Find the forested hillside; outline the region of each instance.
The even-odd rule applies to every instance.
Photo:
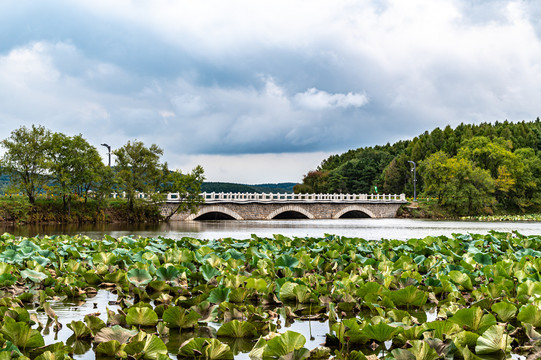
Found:
[[[230,192],[235,193],[293,193],[293,187],[297,184],[293,183],[262,184],[252,185],[240,184],[236,183],[218,182],[203,182],[201,190],[204,192],[222,192],[226,193]]]
[[[376,193],[404,193],[413,196],[413,177],[411,160],[417,164],[417,191],[424,196],[437,197],[439,205],[458,215],[488,213],[495,211],[523,212],[538,211],[541,207],[541,122],[538,117],[535,121],[514,123],[507,122],[485,123],[477,125],[461,124],[454,129],[449,126],[428,131],[413,139],[382,146],[366,147],[331,156],[323,161],[319,167],[305,176],[302,183],[294,188],[297,193]]]

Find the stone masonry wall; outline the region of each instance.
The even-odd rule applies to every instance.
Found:
[[[281,213],[288,211],[295,211],[304,214],[309,218],[318,219],[334,219],[339,217],[349,211],[360,211],[373,218],[390,218],[394,217],[401,204],[389,202],[390,203],[362,203],[354,204],[348,203],[344,204],[330,203],[256,203],[239,204],[237,203],[202,204],[197,215],[185,213],[175,214],[171,220],[192,220],[201,215],[210,212],[219,212],[227,214],[238,220],[262,220],[271,219]],[[174,208],[174,204],[164,204],[161,212],[165,214],[168,209]]]

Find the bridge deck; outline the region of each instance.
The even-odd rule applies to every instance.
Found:
[[[358,203],[406,203],[405,194],[311,194],[272,193],[217,193],[213,192],[209,193],[205,193],[200,194],[205,199],[205,204],[230,203],[236,203],[240,204],[245,203]],[[169,193],[167,196],[167,203],[177,203],[182,200],[179,193]]]

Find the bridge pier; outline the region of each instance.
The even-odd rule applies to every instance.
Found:
[[[401,204],[406,203],[404,195],[395,195],[378,198],[364,198],[368,195],[347,195],[348,199],[343,194],[323,194],[319,199],[299,198],[297,194],[287,194],[290,198],[276,199],[275,194],[229,194],[234,196],[223,196],[223,194],[213,194],[213,197],[207,197],[208,194],[203,194],[207,198],[205,203],[200,206],[198,213],[194,214],[184,213],[175,214],[170,220],[196,220],[201,217],[206,217],[212,214],[219,214],[226,218],[237,220],[270,220],[288,214],[296,215],[293,218],[322,219],[337,219],[343,217],[391,218],[395,216]],[[175,201],[163,205],[162,212],[165,214],[175,206]]]

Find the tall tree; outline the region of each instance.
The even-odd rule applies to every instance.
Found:
[[[154,144],[147,148],[142,142],[139,141],[129,142],[112,153],[116,156],[116,167],[118,179],[118,184],[121,190],[125,192],[128,200],[128,207],[131,212],[134,208],[134,202],[139,192],[151,195],[159,192],[159,185],[164,181],[164,164],[160,164],[160,158],[163,154],[163,150]]]
[[[1,141],[1,145],[6,149],[2,162],[4,169],[8,171],[11,176],[11,181],[19,184],[28,197],[30,204],[35,204],[36,195],[47,181],[46,175],[49,165],[49,161],[47,155],[47,151],[50,147],[51,143],[51,132],[42,126],[37,126],[33,125],[30,129],[24,126],[12,131],[10,137]]]

